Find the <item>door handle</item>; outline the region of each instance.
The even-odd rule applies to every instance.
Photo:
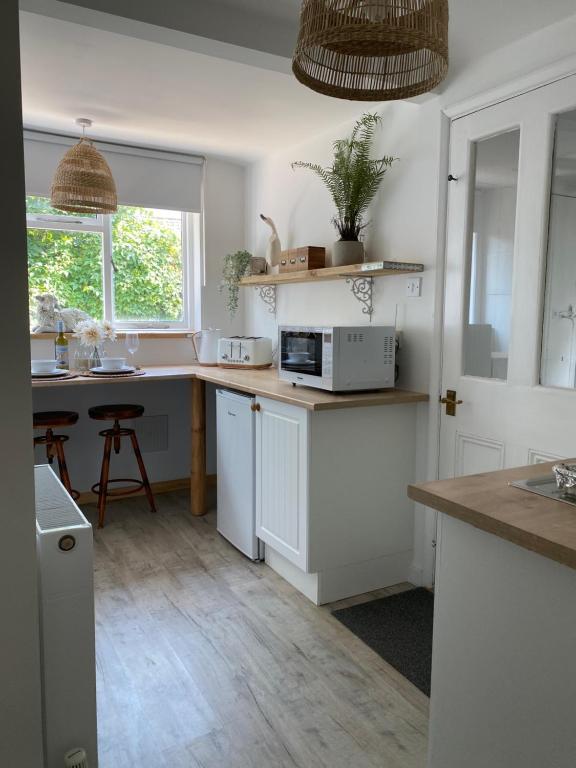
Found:
[[[261,409],[261,405],[258,403],[253,403],[251,406],[251,410],[254,412],[259,412]]]
[[[457,399],[457,392],[454,390],[447,390],[446,396],[439,399],[440,403],[446,405],[446,415],[451,416],[456,416],[456,407],[464,402]]]

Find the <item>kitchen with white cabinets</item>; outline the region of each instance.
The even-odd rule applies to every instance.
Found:
[[[413,550],[413,514],[411,502],[406,498],[405,488],[414,474],[416,430],[416,396],[413,401],[396,405],[392,396],[389,404],[356,407],[353,400],[339,408],[315,409],[292,405],[263,397],[256,398],[256,532],[266,545],[266,562],[317,604],[332,602],[408,580]]]
[[[200,377],[227,387],[217,389],[216,441],[217,445],[217,531],[254,561],[263,555],[266,563],[318,606],[408,581],[413,560],[414,512],[405,490],[415,476],[417,403],[429,400],[426,394],[396,390],[391,384],[394,377],[394,329],[375,326],[328,328],[279,327],[279,370],[254,370],[249,358],[242,364],[240,355],[230,371],[229,339],[219,342],[225,365],[216,370],[205,367]],[[349,388],[350,392],[324,390]],[[295,384],[302,377],[307,385]],[[242,383],[242,393],[234,387]]]

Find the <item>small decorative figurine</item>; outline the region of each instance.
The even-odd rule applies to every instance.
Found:
[[[260,213],[260,218],[271,228],[272,232],[268,242],[266,256],[266,260],[269,267],[275,267],[280,263],[281,253],[281,245],[275,224],[272,219]]]
[[[79,322],[90,319],[90,316],[85,312],[76,308],[61,308],[56,296],[50,293],[45,293],[35,296],[37,304],[36,310],[37,320],[37,324],[32,331],[38,333],[55,331],[57,323],[60,319],[63,323],[65,332],[71,332]]]

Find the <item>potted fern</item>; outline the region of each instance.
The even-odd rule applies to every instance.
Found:
[[[306,168],[316,173],[325,184],[333,199],[337,212],[333,222],[341,237],[334,245],[332,253],[332,266],[340,266],[358,263],[364,260],[364,245],[359,239],[366,224],[362,218],[377,192],[384,175],[396,158],[386,156],[380,159],[372,159],[371,155],[375,131],[382,120],[381,115],[366,113],[357,121],[349,137],[337,140],[333,144],[334,155],[332,165],[325,168],[318,164],[298,161],[292,163],[292,168]]]

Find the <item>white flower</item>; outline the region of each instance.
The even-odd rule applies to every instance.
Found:
[[[101,324],[101,328],[105,339],[112,341],[116,341],[116,332],[114,326],[110,322],[105,320]]]
[[[105,337],[104,331],[101,324],[92,320],[84,320],[76,325],[74,331],[74,337],[78,338],[80,342],[83,346],[96,346],[100,344],[104,341]]]

